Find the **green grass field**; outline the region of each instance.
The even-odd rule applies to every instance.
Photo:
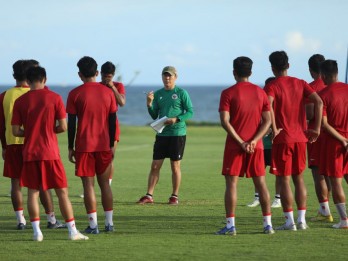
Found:
[[[180,204],[176,206],[166,205],[171,192],[171,177],[169,163],[167,159],[161,171],[161,177],[154,194],[155,204],[142,206],[134,203],[146,192],[147,178],[152,157],[152,147],[155,134],[150,127],[122,127],[121,141],[117,150],[115,162],[116,168],[112,185],[114,196],[114,223],[117,232],[108,234],[90,235],[90,240],[83,242],[74,242],[67,240],[68,236],[67,230],[46,230],[46,217],[41,206],[41,225],[44,236],[44,242],[32,242],[32,229],[16,231],[16,223],[9,194],[10,180],[4,177],[0,183],[0,242],[2,246],[0,252],[0,260],[175,260],[310,260],[347,260],[347,246],[348,230],[333,230],[330,224],[309,222],[309,218],[316,214],[317,203],[310,171],[304,173],[308,191],[308,202],[307,219],[310,229],[305,231],[279,231],[272,235],[263,235],[262,230],[262,217],[260,208],[249,208],[245,206],[253,197],[253,185],[251,179],[240,179],[238,191],[239,196],[236,217],[237,236],[215,236],[215,232],[224,225],[224,179],[220,174],[225,135],[221,127],[189,127],[186,148],[182,166],[183,179],[180,194]],[[60,134],[61,153],[69,181],[69,194],[74,208],[76,223],[79,230],[83,230],[88,224],[83,202],[79,195],[83,191],[80,179],[74,176],[74,167],[67,159],[67,141],[66,134]],[[273,225],[277,226],[283,223],[282,209],[273,209]],[[101,206],[98,187],[98,209],[99,227],[103,229],[104,223],[103,211]],[[274,177],[268,173],[267,178],[271,196],[274,197]],[[56,197],[54,197],[57,217],[62,220],[58,207]],[[334,206],[331,202],[331,210],[337,223],[338,217]],[[26,188],[22,189],[26,199]],[[347,185],[343,184],[347,194]],[[29,215],[25,209],[27,221]]]

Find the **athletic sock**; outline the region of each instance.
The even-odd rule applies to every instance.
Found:
[[[271,213],[267,213],[263,214],[263,227],[267,227],[268,225],[272,227],[271,217]]]
[[[235,226],[235,216],[233,215],[231,216],[226,216],[226,226],[227,228],[231,228],[231,227]]]
[[[255,195],[255,199],[259,200],[259,193],[255,193],[254,197]]]
[[[151,198],[153,197],[152,194],[148,193],[146,193],[146,197],[147,196]]]
[[[109,225],[113,226],[113,211],[112,209],[110,210],[105,210],[105,225]]]
[[[325,216],[327,216],[331,215],[331,212],[329,206],[329,201],[327,200],[325,200],[319,203],[320,206],[319,211],[319,213],[320,213]]]
[[[89,224],[90,228],[94,229],[95,228],[98,226],[97,221],[97,212],[94,210],[87,213],[88,214]]]
[[[292,225],[296,222],[294,222],[293,210],[291,209],[289,210],[287,210],[283,212],[284,214],[284,216],[286,220],[286,225]]]
[[[41,235],[39,234],[43,235],[42,234],[40,227],[40,218],[36,218],[38,219],[29,220],[31,221],[31,224],[33,229],[34,235]]]
[[[50,224],[55,224],[57,221],[55,215],[55,213],[53,212],[48,212],[48,213],[46,212],[48,222],[52,223]]]
[[[66,220],[65,221],[65,222],[68,228],[70,234],[77,234],[77,229],[76,227],[74,218]]]
[[[17,221],[17,224],[22,223],[25,225],[26,225],[26,221],[23,213],[23,208],[19,209],[18,208],[15,212]]]
[[[109,184],[111,187],[112,181],[112,179],[109,179]]]
[[[298,209],[298,217],[297,221],[298,225],[300,223],[306,224],[306,220],[305,217],[306,213],[306,209],[305,208],[303,209]]]
[[[275,194],[275,197],[273,198],[278,199],[280,200],[280,194]]]
[[[341,220],[343,220],[341,221],[347,220],[346,204],[344,203],[337,203],[339,204],[335,204],[336,208]]]

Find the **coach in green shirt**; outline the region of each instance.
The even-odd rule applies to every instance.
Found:
[[[186,125],[185,121],[189,119],[193,116],[193,108],[191,100],[187,92],[183,89],[176,86],[177,72],[175,68],[171,66],[165,66],[162,71],[162,80],[165,88],[147,94],[147,105],[149,114],[154,120],[158,118],[169,117],[165,122],[165,128],[159,133],[157,133],[153,151],[153,159],[150,172],[148,179],[148,187],[146,195],[139,199],[138,203],[141,204],[154,203],[153,194],[155,187],[159,179],[160,171],[165,158],[170,158],[171,162],[172,178],[172,183],[173,190],[168,202],[169,204],[176,205],[179,203],[178,198],[178,194],[181,181],[181,171],[180,164],[184,151],[186,139]]]

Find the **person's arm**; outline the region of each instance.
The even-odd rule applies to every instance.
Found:
[[[327,116],[323,116],[322,118],[323,128],[326,132],[342,143],[342,144],[346,149],[348,152],[348,139],[343,136],[335,129],[329,124],[327,120]]]
[[[3,153],[6,149],[6,145],[7,145],[6,141],[6,137],[5,135],[6,131],[6,127],[5,116],[3,105],[4,93],[0,95],[0,138],[3,151]]]
[[[154,120],[158,118],[158,113],[159,111],[156,105],[153,100],[154,100],[154,92],[152,91],[148,93],[147,94],[146,99],[147,99],[146,101],[148,112],[152,118]]]
[[[268,97],[270,105],[270,109],[271,125],[273,135],[272,140],[274,140],[274,139],[282,130],[282,128],[280,128],[278,129],[276,125],[275,116],[273,108],[273,104],[274,100],[273,96],[271,96],[269,95]]]
[[[115,139],[116,127],[116,112],[112,113],[110,113],[108,118],[109,128],[110,145],[110,148],[113,148],[114,146]]]
[[[12,125],[12,134],[17,137],[24,137],[24,131],[21,127],[20,125]]]
[[[314,105],[313,103],[309,103],[305,105],[306,115],[306,119],[307,121],[311,121],[313,119],[314,115]]]
[[[320,130],[322,121],[323,103],[323,102],[320,97],[316,92],[315,92],[311,94],[307,97],[314,103],[314,112],[315,120],[313,129],[308,129],[306,132],[309,139],[309,142],[315,142],[318,137],[320,134]]]
[[[223,128],[227,133],[229,135],[241,146],[244,151],[247,151],[247,142],[244,141],[238,134],[230,123],[230,113],[226,111],[220,111],[220,119],[221,125]]]
[[[78,117],[74,114],[68,114],[68,147],[69,153],[68,157],[70,162],[75,163],[75,158],[74,143],[76,131],[76,117]]]
[[[67,130],[67,123],[65,118],[63,119],[57,120],[58,124],[55,128],[55,133],[58,133],[56,134],[64,132]]]
[[[121,94],[115,85],[113,81],[109,81],[111,82],[106,83],[106,87],[107,86],[113,91],[117,104],[122,107],[125,105],[126,101],[126,99],[125,94]],[[120,84],[122,83],[117,83]]]

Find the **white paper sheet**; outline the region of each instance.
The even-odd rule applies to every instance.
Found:
[[[164,122],[169,118],[165,116],[157,120],[150,124],[150,125],[157,133],[161,133],[166,125],[164,125]]]

